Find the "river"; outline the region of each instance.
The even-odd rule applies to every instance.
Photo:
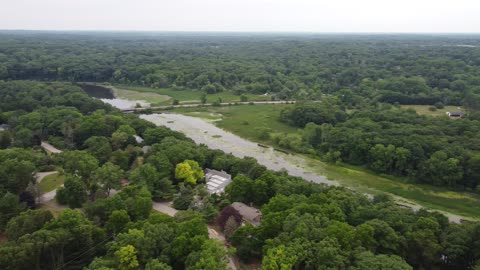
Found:
[[[219,149],[225,152],[241,158],[247,156],[253,157],[261,164],[271,170],[278,171],[285,169],[291,176],[297,176],[316,183],[321,183],[338,186],[337,182],[329,180],[325,177],[312,172],[304,164],[310,163],[306,159],[300,156],[287,154],[268,148],[261,147],[254,143],[219,128],[209,121],[199,118],[176,114],[165,113],[163,114],[148,114],[140,115],[140,117],[157,125],[163,125],[173,130],[178,131],[183,133],[192,139],[198,144],[204,144],[213,149]]]
[[[115,92],[110,88],[103,86],[85,83],[82,84],[77,85],[82,88],[89,96],[94,98],[99,99],[105,103],[107,103],[121,110],[127,110],[136,108],[138,104],[143,108],[148,108],[151,104],[143,100],[132,100],[119,98],[115,96]]]

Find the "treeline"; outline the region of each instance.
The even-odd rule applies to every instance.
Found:
[[[400,176],[406,176],[417,182],[440,186],[447,186],[452,188],[461,187],[474,190],[479,184],[480,178],[480,141],[478,135],[480,131],[480,121],[468,118],[456,120],[446,117],[433,117],[421,116],[410,110],[406,110],[384,104],[369,107],[347,114],[342,106],[330,99],[320,103],[310,103],[298,104],[294,107],[282,111],[280,118],[284,122],[304,128],[301,133],[287,136],[273,136],[274,140],[281,146],[303,152],[314,154],[322,157],[329,162],[341,161],[356,165],[365,165],[376,172]]]
[[[476,36],[410,36],[300,35],[296,36],[256,35],[178,35],[116,34],[106,33],[102,35],[93,33],[65,34],[0,32],[0,79],[19,80],[49,80],[107,82],[147,86],[157,88],[193,89],[213,93],[220,91],[233,91],[238,94],[245,93],[263,94],[267,92],[280,99],[293,98],[303,99],[320,98],[326,94],[336,94],[341,91],[346,91],[353,97],[374,98],[384,102],[406,104],[433,104],[437,102],[460,105],[466,95],[475,95],[478,99],[480,76],[480,39]],[[478,47],[462,47],[463,44],[476,45]]]

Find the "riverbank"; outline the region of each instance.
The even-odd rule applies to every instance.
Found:
[[[299,176],[313,182],[337,185],[343,185],[363,193],[376,194],[384,192],[392,195],[397,199],[398,203],[414,209],[425,208],[442,212],[449,217],[450,221],[472,220],[480,218],[480,198],[474,194],[449,191],[445,189],[408,183],[401,179],[392,179],[392,177],[376,175],[364,169],[358,167],[343,165],[327,164],[317,159],[298,154],[290,155],[276,151],[271,148],[259,147],[256,142],[246,140],[219,127],[223,120],[215,122],[197,117],[175,114],[153,114],[151,115],[142,115],[141,117],[158,125],[164,125],[170,128],[184,133],[198,143],[202,143],[213,149],[219,149],[240,157],[247,156],[255,157],[259,163],[273,170],[285,169],[292,175]]]

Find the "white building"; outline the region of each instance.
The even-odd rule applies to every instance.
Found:
[[[223,193],[225,188],[231,181],[231,175],[230,175],[223,171],[219,171],[210,169],[206,169],[205,172],[205,180],[207,187],[208,192],[212,194],[218,194]]]

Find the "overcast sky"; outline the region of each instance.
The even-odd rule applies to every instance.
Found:
[[[59,30],[128,30],[169,31],[235,31],[262,32],[269,31],[292,32],[468,32],[480,33],[480,0],[328,0],[0,0],[0,29]]]

